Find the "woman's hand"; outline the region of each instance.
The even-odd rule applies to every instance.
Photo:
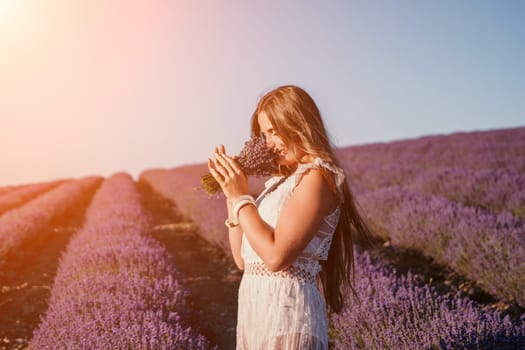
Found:
[[[225,149],[223,145],[218,146],[220,147],[214,149],[214,162],[208,158],[208,167],[211,174],[219,184],[228,201],[233,202],[237,198],[242,195],[248,194],[248,181],[246,176],[235,159],[229,156],[225,153]]]

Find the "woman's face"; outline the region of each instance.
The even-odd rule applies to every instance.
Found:
[[[258,116],[258,123],[261,131],[261,135],[265,140],[268,147],[274,150],[279,156],[278,163],[281,165],[292,165],[297,163],[296,159],[292,155],[280,136],[274,128],[265,112],[260,112]]]

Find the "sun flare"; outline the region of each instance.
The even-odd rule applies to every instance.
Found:
[[[24,8],[26,4],[24,0],[0,0],[0,34],[2,34],[9,37],[15,35],[20,32],[21,28],[24,24],[25,20],[25,13]]]
[[[19,1],[13,0],[0,0],[0,25],[6,21],[12,20],[12,19],[16,14]]]

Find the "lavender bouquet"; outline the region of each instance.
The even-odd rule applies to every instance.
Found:
[[[253,136],[249,141],[245,142],[244,146],[240,153],[236,159],[246,175],[265,176],[276,174],[278,168],[277,163],[278,155],[269,148],[267,147],[266,143],[262,137]],[[221,190],[220,186],[213,176],[209,172],[201,177],[201,187],[210,195],[214,194]]]

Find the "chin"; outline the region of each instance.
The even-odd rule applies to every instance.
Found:
[[[278,162],[280,165],[287,166],[293,165],[297,163],[298,162],[293,159],[289,159],[285,157],[287,156],[284,156],[280,158]]]

